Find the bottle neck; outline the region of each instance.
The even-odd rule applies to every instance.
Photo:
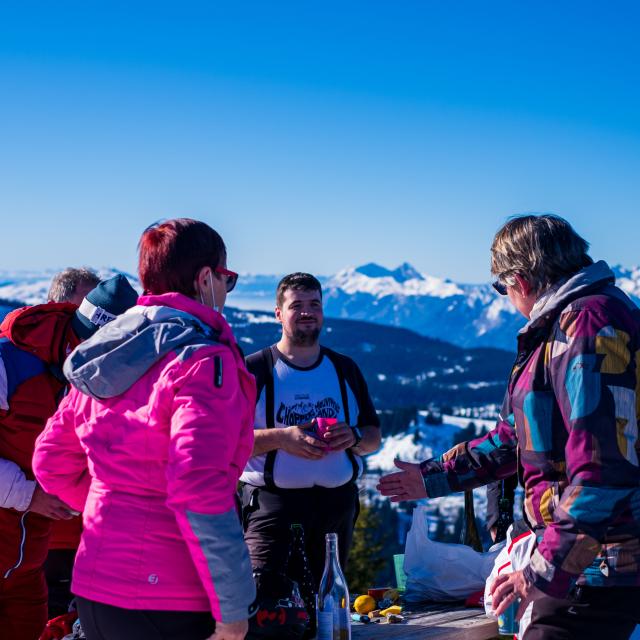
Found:
[[[336,572],[341,572],[338,551],[338,545],[337,534],[333,533],[330,533],[325,536],[326,545],[325,566],[325,571],[331,567],[334,573]]]
[[[326,549],[327,553],[336,554],[337,552],[337,540],[333,539],[327,539],[326,542]]]
[[[329,533],[331,534],[326,534],[325,541],[326,539],[326,556],[327,560],[330,558],[336,558],[337,560],[338,549],[337,534],[333,534]]]

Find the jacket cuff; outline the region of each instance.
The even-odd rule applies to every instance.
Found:
[[[17,504],[14,508],[18,511],[26,511],[30,505],[38,482],[25,479],[24,483],[21,484],[19,494],[19,500]]]
[[[525,567],[523,571],[525,579],[546,595],[556,598],[563,599],[567,597],[576,580],[576,577],[557,567],[551,563],[536,549],[532,555],[530,564]]]
[[[10,508],[20,511],[26,511],[30,504],[37,484],[35,481],[27,480],[25,475],[19,466],[10,460],[0,459],[0,508]]]
[[[441,472],[423,476],[424,485],[429,498],[435,498],[449,495],[454,492],[451,488],[448,481],[446,472]]]

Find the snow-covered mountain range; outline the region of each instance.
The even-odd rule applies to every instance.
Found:
[[[344,269],[325,282],[325,309],[328,316],[356,319],[407,328],[426,336],[445,340],[463,347],[491,346],[513,351],[515,347],[515,334],[526,322],[511,304],[507,297],[498,295],[489,284],[463,284],[422,274],[405,262],[393,271],[372,263],[363,266]],[[620,286],[640,303],[640,268],[626,269],[618,266],[614,268]]]
[[[524,322],[506,298],[498,295],[489,284],[481,285],[466,285],[420,273],[406,262],[393,271],[372,264],[344,269],[325,283],[325,307],[328,315],[341,318],[364,319],[373,322],[407,328],[423,335],[446,340],[460,346],[494,346],[513,351],[515,335]]]
[[[525,321],[506,297],[498,295],[489,284],[463,284],[421,273],[410,264],[404,263],[392,270],[374,263],[346,268],[332,276],[319,278],[324,288],[325,312],[328,317],[363,320],[380,324],[410,329],[422,335],[447,341],[462,347],[497,347],[511,351],[515,351],[515,336]],[[246,309],[272,310],[274,306],[274,294],[280,276],[264,276],[246,275],[239,280],[237,288],[229,299],[229,304]],[[640,304],[640,267],[629,269],[615,265],[614,269],[618,285]]]
[[[374,263],[356,267],[349,267],[330,277],[320,277],[324,289],[325,312],[328,317],[368,321],[379,324],[410,329],[422,335],[447,341],[462,347],[496,347],[512,351],[515,347],[515,334],[525,322],[506,298],[497,294],[489,284],[463,284],[421,273],[407,262],[392,270]],[[0,299],[18,300],[30,304],[44,301],[54,269],[43,272],[13,272],[0,270]],[[228,305],[243,309],[273,310],[275,291],[280,275],[243,274],[235,290],[228,299]],[[614,268],[619,286],[640,304],[640,267],[629,269],[618,266]],[[114,268],[100,269],[100,275],[105,277],[118,271]],[[135,288],[141,289],[136,277],[126,273]]]

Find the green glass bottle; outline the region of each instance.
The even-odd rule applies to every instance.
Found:
[[[476,520],[472,489],[464,491],[464,517],[461,535],[461,542],[477,551],[482,552],[483,548],[481,539]]]

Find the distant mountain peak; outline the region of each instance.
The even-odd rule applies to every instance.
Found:
[[[354,271],[360,274],[371,278],[390,277],[394,277],[394,272],[393,272],[386,268],[373,262],[371,262],[364,265],[355,268]]]
[[[393,271],[391,275],[399,282],[403,283],[409,280],[425,280],[424,276],[414,268],[410,263],[404,262],[398,267]]]
[[[424,280],[424,276],[408,262],[403,263],[395,269],[391,270],[376,263],[372,262],[355,268],[354,272],[370,278],[392,278],[397,282],[401,284],[410,280]]]

